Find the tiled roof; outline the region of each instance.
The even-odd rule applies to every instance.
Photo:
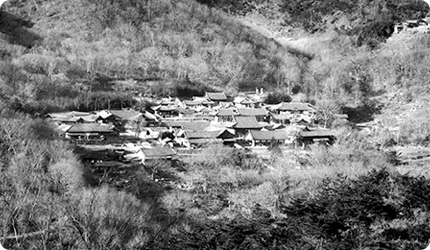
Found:
[[[244,116],[263,116],[267,115],[267,111],[263,108],[251,109],[252,108],[245,109],[241,109],[241,107],[238,111],[239,115]]]
[[[148,120],[157,120],[157,117],[153,114],[152,114],[147,111],[146,110],[143,114],[144,117]]]
[[[244,96],[238,96],[234,97],[234,98],[233,102],[236,103],[240,103],[247,98]]]
[[[63,117],[59,116],[57,117],[53,117],[52,120],[53,121],[69,123],[74,123],[81,122],[83,121],[82,117]]]
[[[112,116],[112,113],[107,110],[100,110],[102,111],[97,111],[94,113],[104,119],[108,118],[108,117]]]
[[[201,103],[205,105],[211,105],[216,103],[210,100],[205,100]]]
[[[302,121],[306,123],[311,123],[311,118],[304,116],[295,116],[297,117],[293,117],[290,121],[293,123],[298,123]]]
[[[72,115],[76,117],[81,116],[89,115],[91,113],[86,112],[72,111],[72,113],[71,111]]]
[[[265,129],[270,130],[274,131],[273,130],[281,129],[285,128],[285,125],[281,124],[270,124],[266,126],[265,125]]]
[[[216,116],[233,116],[237,115],[236,109],[220,109],[216,114]]]
[[[284,102],[280,104],[275,106],[274,109],[282,111],[307,111],[312,110],[311,106],[307,103],[288,103]]]
[[[289,114],[273,114],[272,112],[271,117],[272,115],[273,119],[278,120],[289,120],[291,119],[291,115]]]
[[[71,112],[66,112],[50,113],[46,115],[46,117],[57,118],[64,118],[77,117],[91,115],[91,113],[86,112],[70,111]]]
[[[204,131],[210,124],[210,122],[204,121],[195,121],[191,122],[186,121],[182,122],[169,122],[169,125],[173,127],[179,127],[187,131]]]
[[[216,137],[216,138],[225,139],[230,139],[235,137],[235,131],[231,129],[223,129],[225,130],[218,131],[218,133]]]
[[[65,132],[71,128],[73,126],[71,125],[61,124],[63,125],[58,126],[57,129],[63,132]]]
[[[171,105],[175,103],[173,100],[163,99],[160,103],[160,105]]]
[[[246,105],[249,104],[254,104],[257,102],[247,99],[244,100],[239,103]]]
[[[142,115],[141,114],[139,111],[131,110],[110,110],[111,113],[115,116],[121,119],[122,120],[132,120],[137,118]]]
[[[210,138],[208,139],[191,139],[190,138],[189,143],[193,145],[200,144],[217,143],[222,143],[223,141],[222,139]]]
[[[84,122],[95,122],[100,118],[101,118],[100,116],[96,115],[90,115],[86,116],[82,116],[81,118],[82,118]]]
[[[224,108],[235,107],[234,103],[232,102],[226,102],[223,101],[219,102],[219,105]]]
[[[148,158],[159,158],[170,157],[174,155],[176,155],[176,150],[175,152],[172,148],[166,147],[159,147],[157,148],[142,148],[142,151],[144,155]]]
[[[162,106],[157,110],[163,112],[167,112],[178,111],[178,108],[173,106]]]
[[[147,130],[151,130],[155,132],[162,132],[169,131],[169,128],[165,127],[146,127],[143,129]]]
[[[236,123],[233,127],[237,129],[259,129],[263,127],[263,126],[260,125],[254,116],[244,117],[246,116],[237,116],[233,119],[235,119]]]
[[[184,100],[183,103],[188,106],[193,106],[202,104],[202,101],[190,100]]]
[[[208,99],[204,96],[194,96],[193,95],[192,100],[197,101],[201,101],[202,102],[207,100]]]
[[[284,131],[261,131],[251,130],[250,132],[254,140],[273,140],[271,139],[278,140],[284,140],[288,139],[288,134]]]
[[[212,110],[205,107],[201,107],[203,108],[199,108],[195,109],[197,112],[204,113],[211,113],[212,111]]]
[[[187,138],[190,139],[205,139],[216,138],[219,133],[219,131],[213,131],[207,132],[209,131],[202,131],[198,132],[187,132],[185,133]]]
[[[69,133],[111,133],[115,132],[114,129],[115,127],[111,125],[94,123],[86,123],[82,124],[78,124],[74,125],[68,130],[66,131]]]
[[[223,101],[227,100],[227,98],[224,92],[206,92],[206,96],[209,100],[214,101]]]
[[[333,131],[329,130],[315,130],[311,131],[303,131],[299,132],[299,136],[304,138],[321,137],[335,137],[335,133]]]

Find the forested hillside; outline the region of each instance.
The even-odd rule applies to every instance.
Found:
[[[37,2],[10,1],[1,15],[2,31],[2,53],[1,94],[11,108],[29,112],[45,113],[50,110],[61,109],[93,110],[99,108],[133,106],[133,99],[126,93],[113,92],[112,80],[127,80],[136,81],[137,90],[163,96],[174,96],[202,94],[205,89],[223,89],[235,94],[238,90],[253,90],[258,87],[288,91],[294,88],[306,94],[308,101],[321,100],[320,96],[327,96],[341,108],[370,97],[384,86],[390,85],[395,73],[386,74],[397,67],[390,67],[386,71],[386,60],[395,63],[405,57],[391,60],[384,55],[392,52],[390,47],[380,56],[369,50],[367,45],[360,46],[362,38],[373,48],[380,47],[380,43],[391,31],[381,36],[377,28],[367,26],[378,24],[372,21],[372,15],[383,19],[389,27],[395,20],[423,16],[426,8],[420,8],[424,3],[417,1],[411,6],[395,2],[383,8],[391,18],[380,16],[379,4],[354,3],[354,6],[346,5],[341,1],[331,3],[347,17],[348,8],[364,5],[365,18],[349,16],[349,29],[338,30],[333,33],[323,33],[330,27],[323,22],[331,15],[318,5],[306,6],[307,2],[285,2],[275,8],[271,1],[258,3],[259,11],[269,7],[284,15],[285,22],[308,29],[312,26],[321,32],[307,38],[302,47],[296,48],[264,36],[241,24],[221,11],[207,7],[190,0],[179,1],[111,2],[90,1],[66,2],[41,1]],[[413,57],[422,52],[422,48],[415,48],[426,40],[425,36],[416,40],[404,51],[393,50],[394,55],[400,53]],[[419,58],[410,70],[417,71],[425,58]],[[306,18],[308,9],[318,14],[315,18]],[[231,6],[226,2],[211,2],[212,5]],[[334,100],[331,95],[338,96]]]
[[[230,93],[235,93],[238,89],[253,90],[257,87],[270,88],[288,82],[295,82],[299,81],[303,66],[299,54],[293,55],[277,44],[239,24],[221,12],[189,0],[181,1],[72,1],[10,1],[1,16],[3,27],[2,49],[3,66],[2,79],[12,79],[3,82],[2,93],[7,97],[14,98],[23,105],[36,101],[43,107],[36,107],[43,110],[50,106],[65,108],[78,107],[83,103],[95,98],[79,92],[83,84],[95,89],[106,79],[135,79],[141,82],[155,80],[158,84],[150,90],[159,95],[179,95],[184,85],[195,92],[200,93],[206,89],[225,89]]]
[[[379,42],[383,41],[391,35],[393,31],[393,25],[398,22],[425,17],[429,10],[429,6],[424,1],[396,0],[383,1],[383,0],[374,1],[370,0],[355,0],[351,1],[343,0],[334,0],[332,1],[320,0],[241,0],[237,1],[229,0],[197,0],[200,2],[207,5],[219,8],[231,13],[239,15],[244,15],[255,12],[259,13],[270,19],[282,17],[284,25],[303,28],[311,33],[324,31],[328,29],[333,29],[341,33],[356,37],[358,46],[365,45],[376,46]]]
[[[389,38],[394,22],[426,16],[429,9],[422,1],[381,1],[359,0],[354,1],[236,0],[75,0],[8,0],[0,12],[0,242],[8,249],[338,249],[422,249],[429,244],[430,178],[426,160],[402,166],[394,146],[430,146],[429,99],[430,34],[414,33]],[[303,154],[282,155],[276,146],[271,146],[269,159],[264,160],[234,148],[211,146],[202,147],[202,156],[188,158],[176,166],[155,165],[151,176],[141,168],[134,170],[126,188],[98,181],[79,159],[72,144],[58,137],[57,132],[42,118],[48,112],[72,110],[87,111],[131,107],[144,112],[147,104],[136,100],[136,94],[160,97],[202,95],[205,90],[222,90],[230,94],[257,88],[275,92],[271,96],[299,98],[314,105],[318,115],[326,115],[327,126],[340,132],[337,141],[330,147],[313,145]],[[269,37],[243,24],[237,17],[262,16],[272,29],[281,30],[276,37]],[[180,180],[186,187],[169,186],[154,180],[154,172]],[[382,128],[370,132],[356,130],[356,123],[374,121],[376,117]],[[349,124],[339,123],[332,117],[340,113],[349,115]]]

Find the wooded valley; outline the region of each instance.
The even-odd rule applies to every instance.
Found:
[[[405,149],[427,150],[430,142],[429,101],[430,33],[411,30],[395,35],[393,25],[407,20],[425,18],[430,8],[425,2],[400,0],[380,1],[357,0],[353,1],[237,0],[74,0],[8,0],[0,11],[0,242],[7,249],[412,249],[423,249],[429,244],[430,222],[430,177],[427,154],[408,158]],[[238,148],[215,145],[202,145],[200,155],[188,157],[171,164],[156,161],[154,165],[130,169],[126,185],[119,187],[94,174],[72,143],[59,136],[56,128],[44,118],[54,112],[114,110],[129,108],[141,112],[150,112],[156,98],[173,97],[184,100],[210,92],[225,92],[229,97],[258,89],[268,93],[265,103],[269,105],[293,101],[309,103],[315,107],[318,124],[339,132],[334,145],[311,144],[304,152],[285,155],[276,144],[268,147],[269,157],[264,159]],[[242,22],[257,17],[267,23],[266,29],[278,31],[279,37],[268,37]],[[183,186],[167,185],[163,178],[187,183]],[[348,122],[338,122],[335,117],[347,114]]]

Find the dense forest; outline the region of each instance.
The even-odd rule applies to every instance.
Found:
[[[0,242],[8,249],[412,249],[424,248],[429,243],[430,177],[425,164],[400,165],[395,152],[384,151],[385,145],[430,145],[429,107],[424,104],[406,120],[395,120],[391,118],[400,105],[427,103],[429,99],[430,36],[426,33],[389,40],[394,22],[426,16],[429,9],[423,1],[322,1],[279,1],[107,0],[45,1],[9,0],[0,11],[0,171]],[[207,146],[204,153],[213,157],[191,157],[176,167],[156,166],[159,174],[173,176],[189,184],[187,189],[172,188],[156,182],[144,171],[137,170],[129,186],[121,189],[96,182],[74,152],[72,145],[58,138],[53,128],[40,117],[49,112],[71,110],[89,111],[109,108],[118,109],[128,107],[144,110],[146,105],[135,100],[135,91],[154,96],[178,96],[202,94],[206,90],[223,90],[230,94],[257,88],[273,91],[272,98],[298,96],[317,107],[319,114],[347,113],[352,123],[346,126],[328,118],[328,127],[339,129],[341,135],[332,147],[312,146],[306,155],[294,155],[294,161],[285,161],[274,146],[267,161],[231,148]],[[267,18],[282,17],[283,24],[306,34],[302,48],[282,44],[241,24],[235,17],[261,11]],[[354,129],[353,123],[370,121],[376,117],[384,124],[398,123],[400,129],[397,135],[380,130],[375,138]],[[118,91],[118,82],[132,82],[127,91]]]

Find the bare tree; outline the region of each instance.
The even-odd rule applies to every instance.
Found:
[[[324,128],[328,128],[326,127],[331,124],[331,123],[334,119],[336,113],[337,115],[340,111],[340,107],[332,100],[325,99],[321,99],[316,105],[317,109],[317,119],[323,121],[324,125]]]

